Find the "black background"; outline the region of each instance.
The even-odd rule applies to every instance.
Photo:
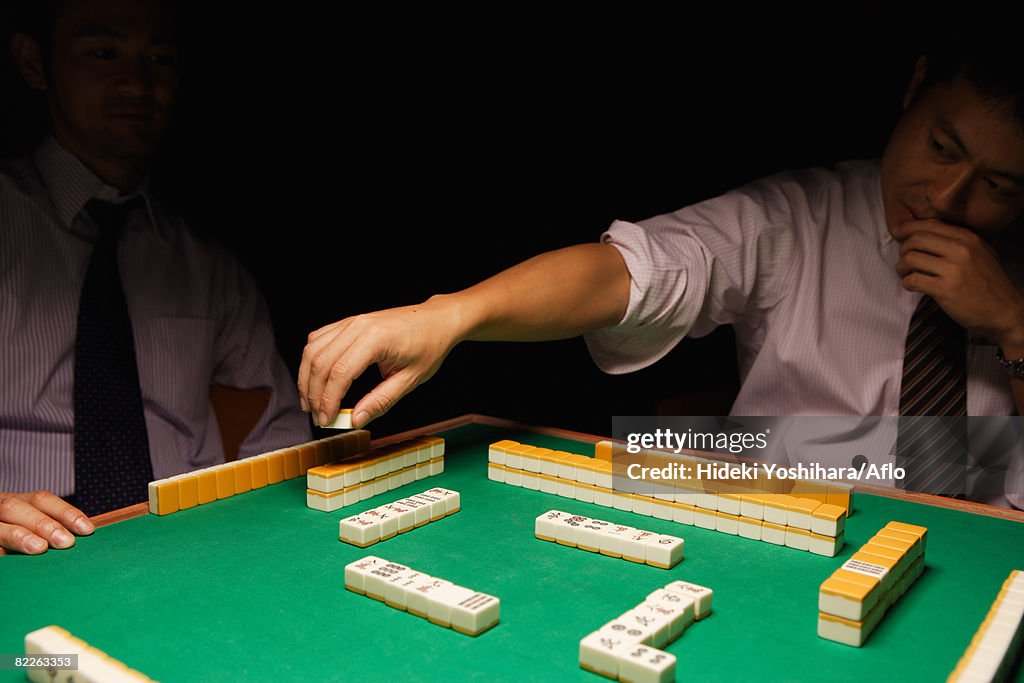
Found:
[[[422,301],[433,293],[457,290],[543,250],[595,240],[613,219],[636,220],[675,209],[773,171],[879,155],[893,124],[920,45],[924,12],[934,19],[942,7],[901,5],[901,11],[853,2],[694,8],[683,2],[532,3],[494,2],[364,3],[211,3],[186,5],[181,106],[154,169],[155,186],[195,227],[228,243],[248,265],[269,302],[282,355],[295,373],[308,331],[351,314]],[[606,376],[593,365],[581,339],[539,344],[465,344],[455,350],[440,372],[372,426],[378,436],[472,411],[595,433],[610,434],[612,415],[654,415],[660,399],[683,392],[736,386],[731,330],[723,329],[702,340],[686,340],[662,362],[630,376]],[[38,106],[5,60],[0,153],[8,157],[28,150],[39,136]],[[378,376],[371,368],[355,387],[358,393]]]

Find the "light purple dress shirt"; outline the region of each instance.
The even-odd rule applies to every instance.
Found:
[[[834,169],[817,168],[777,174],[700,203],[636,223],[616,220],[601,238],[621,252],[632,279],[629,307],[620,324],[586,335],[587,346],[599,367],[610,373],[632,372],[655,363],[686,336],[704,336],[721,324],[732,324],[736,334],[741,388],[730,413],[735,416],[897,416],[906,332],[920,295],[905,291],[895,270],[900,248],[888,231],[883,210],[878,162],[865,160],[842,163]],[[1008,376],[994,357],[995,346],[973,339],[968,352],[968,414],[974,416],[1011,416],[1016,412]],[[784,447],[790,462],[820,457],[848,467],[854,453],[875,454],[875,462],[891,458],[896,421],[882,421],[886,428],[867,439],[857,434],[800,434]],[[975,477],[999,476],[1008,469],[1019,481],[1009,487],[1017,494],[1024,486],[1021,449],[991,448],[987,443],[999,438],[986,424],[985,433],[971,433],[972,454],[984,452],[986,472],[975,471]]]
[[[119,264],[132,319],[153,471],[158,479],[225,461],[219,429],[209,398],[210,385],[272,389],[269,406],[240,448],[243,457],[310,440],[309,418],[300,411],[296,386],[277,350],[267,307],[251,276],[230,252],[189,232],[182,220],[141,189],[149,211],[137,213],[126,227],[119,248]],[[114,200],[119,194],[50,137],[31,157],[7,163],[0,172],[0,481],[0,491],[49,490],[63,496],[74,492],[73,427],[73,387],[74,349],[79,295],[97,231],[82,209],[91,197]]]

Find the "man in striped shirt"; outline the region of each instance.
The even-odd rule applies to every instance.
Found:
[[[83,512],[64,500],[76,494],[74,445],[75,417],[73,394],[78,303],[98,228],[84,208],[94,198],[115,202],[135,195],[143,200],[121,233],[117,259],[131,321],[153,477],[161,478],[225,461],[219,430],[209,397],[211,385],[270,390],[269,406],[241,446],[241,457],[309,440],[309,420],[299,409],[294,381],[277,351],[266,305],[247,271],[228,251],[189,232],[181,219],[150,194],[146,178],[150,160],[167,125],[178,88],[178,51],[168,14],[157,0],[30,0],[46,20],[32,32],[15,34],[11,48],[18,69],[29,86],[46,96],[52,132],[31,156],[5,165],[0,174],[0,375],[0,555],[6,550],[34,554],[73,545],[75,535],[92,533],[92,525]]]

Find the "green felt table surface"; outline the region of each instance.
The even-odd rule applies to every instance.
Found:
[[[159,681],[604,681],[578,667],[579,639],[642,601],[649,592],[679,578],[714,590],[712,616],[690,626],[667,650],[678,658],[676,680],[745,681],[943,681],[958,661],[1011,569],[1024,569],[1024,523],[885,497],[858,493],[841,554],[832,558],[488,481],[487,446],[503,438],[592,456],[593,443],[486,424],[468,424],[437,433],[446,439],[445,472],[329,514],[306,507],[304,477],[163,517],[146,515],[100,528],[70,550],[0,558],[0,653],[23,653],[24,634],[53,623]],[[891,519],[926,526],[929,534],[925,573],[890,610],[862,648],[852,648],[816,636],[819,583]],[[371,553],[501,599],[501,623],[477,637],[466,636],[344,589],[343,567]],[[685,538],[685,560],[668,571],[535,539],[534,518],[553,508]],[[462,508],[458,513],[364,549],[338,541],[338,519],[428,489],[436,485],[460,491]],[[24,681],[24,672],[0,671],[0,681]]]

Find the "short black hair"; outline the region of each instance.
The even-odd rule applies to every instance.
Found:
[[[996,109],[1014,118],[1024,132],[1024,50],[1019,41],[1019,27],[1005,17],[985,15],[980,7],[963,9],[959,15],[943,15],[941,28],[930,32],[924,48],[926,60],[925,75],[920,87],[922,91],[935,84],[947,82],[962,76]]]

